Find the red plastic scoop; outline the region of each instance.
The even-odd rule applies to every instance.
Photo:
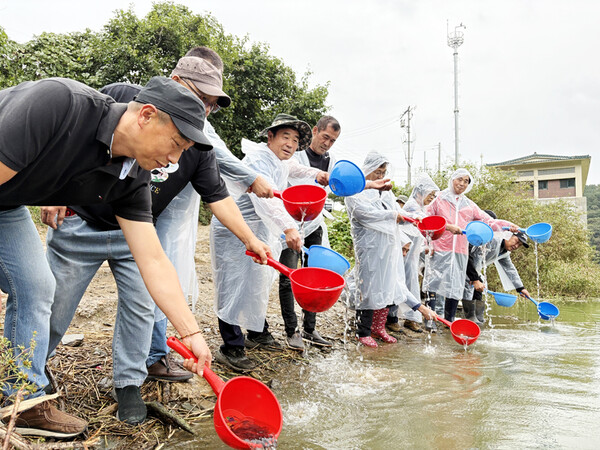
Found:
[[[301,268],[293,270],[282,264],[268,256],[268,265],[274,268],[290,279],[292,291],[295,298],[298,303],[303,309],[313,312],[322,312],[328,310],[338,299],[345,285],[345,281],[343,277],[337,273],[327,269],[313,267]],[[259,259],[259,256],[252,252],[246,251],[246,255]]]
[[[453,337],[456,342],[462,345],[471,345],[476,341],[481,331],[479,327],[475,322],[465,319],[458,319],[453,322],[450,322],[444,318],[437,316],[437,320],[449,327]]]
[[[420,221],[416,219],[409,217],[403,216],[403,219],[416,225],[421,233],[425,237],[429,234],[432,240],[435,240],[442,236],[445,231],[446,225],[446,219],[441,216],[429,216],[424,218]]]
[[[223,442],[233,448],[240,449],[261,448],[273,446],[281,432],[283,423],[282,409],[277,399],[273,393],[265,384],[251,377],[241,376],[233,378],[225,383],[210,368],[204,367],[203,375],[217,396],[217,400],[214,411],[214,425],[217,433]],[[185,358],[197,361],[193,353],[175,337],[169,337],[166,344]]]
[[[274,190],[274,196],[281,199],[288,213],[297,221],[310,221],[316,218],[322,210],[328,193],[322,188],[318,186],[308,185],[298,185],[287,188],[283,192]]]

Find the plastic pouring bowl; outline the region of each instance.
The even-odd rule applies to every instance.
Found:
[[[539,244],[547,242],[550,238],[552,234],[552,225],[545,223],[537,223],[527,228],[526,233],[529,238],[533,241]]]
[[[450,328],[451,333],[454,340],[461,345],[470,345],[474,343],[479,336],[481,331],[479,327],[475,322],[465,319],[458,319],[453,322],[451,322],[441,317],[437,316],[436,318]]]
[[[347,160],[340,160],[336,162],[329,176],[329,188],[338,196],[351,196],[363,191],[366,184],[366,179],[361,169],[355,164]]]
[[[308,259],[308,267],[316,267],[330,270],[342,276],[350,268],[350,264],[347,259],[337,252],[321,245],[313,245],[307,249]]]
[[[502,293],[486,290],[486,292],[492,295],[499,306],[508,307],[512,307],[517,300],[517,296],[512,294]]]
[[[287,211],[296,221],[307,221],[314,220],[320,214],[323,209],[325,201],[327,197],[327,192],[322,187],[311,185],[298,185],[287,188],[283,192],[275,191],[274,195],[282,200]]]
[[[345,281],[343,277],[337,273],[327,269],[312,267],[301,268],[293,270],[270,257],[269,256],[267,264],[274,268],[290,279],[291,286],[293,295],[297,302],[303,309],[313,312],[322,312],[327,310],[336,303],[345,285]],[[246,255],[256,258],[259,256],[254,253],[246,250]]]
[[[541,319],[545,320],[549,320],[557,317],[560,313],[559,309],[553,304],[549,302],[538,302],[538,313]]]
[[[209,368],[204,367],[204,376],[217,396],[213,417],[215,430],[222,441],[229,446],[236,449],[244,449],[257,448],[257,445],[240,438],[234,433],[229,425],[231,419],[230,415],[234,413],[237,418],[241,420],[246,419],[267,429],[270,436],[277,438],[281,432],[283,423],[282,409],[277,399],[271,390],[263,383],[253,378],[245,376],[234,377],[225,383]],[[196,359],[193,353],[175,337],[169,337],[166,344],[187,359]]]
[[[463,234],[466,234],[467,239],[471,245],[475,246],[479,246],[484,245],[488,243],[492,240],[493,236],[493,231],[491,227],[487,224],[483,222],[479,221],[470,221],[463,232]]]
[[[446,219],[441,216],[433,216],[424,217],[418,225],[418,228],[424,236],[430,235],[432,240],[435,240],[439,238],[444,234],[446,227]]]

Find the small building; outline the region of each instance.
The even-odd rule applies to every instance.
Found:
[[[587,215],[587,202],[583,194],[587,179],[591,160],[590,155],[576,156],[563,156],[532,153],[534,154],[502,162],[488,164],[486,166],[515,171],[518,182],[527,183],[531,188],[530,195],[540,201],[554,201],[558,199],[564,199],[573,203],[582,214],[582,219],[585,223]]]

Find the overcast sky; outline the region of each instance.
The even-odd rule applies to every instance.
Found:
[[[378,0],[292,1],[278,0],[209,0],[197,1],[179,0],[195,13],[212,13],[228,32],[269,44],[272,54],[280,58],[300,75],[308,70],[312,72],[311,85],[330,83],[328,102],[332,113],[342,124],[342,135],[331,151],[338,159],[345,158],[361,164],[367,151],[378,149],[392,160],[394,181],[404,182],[407,176],[406,149],[406,127],[401,129],[400,116],[409,107],[415,107],[411,122],[411,147],[414,151],[413,176],[422,169],[426,159],[427,168],[437,167],[439,143],[442,163],[454,162],[454,74],[453,51],[447,44],[447,20],[451,33],[460,23],[465,24],[463,45],[459,47],[459,159],[477,164],[504,161],[534,153],[593,156],[587,184],[600,184],[599,158],[600,128],[600,59],[597,52],[600,39],[600,2],[593,0],[470,0]],[[70,1],[0,0],[0,23],[11,39],[22,43],[45,31],[58,32],[83,31],[86,27],[99,31],[117,9],[123,9],[132,4],[139,17],[150,11],[151,1],[104,0],[100,2]]]

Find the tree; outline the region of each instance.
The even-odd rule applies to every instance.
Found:
[[[144,84],[154,75],[169,76],[178,59],[194,46],[205,45],[218,52],[224,63],[224,90],[232,97],[233,105],[211,116],[211,122],[234,153],[241,157],[241,138],[255,140],[259,131],[269,125],[276,114],[282,112],[293,114],[312,125],[327,111],[326,102],[328,85],[309,88],[310,73],[306,73],[298,80],[296,74],[281,60],[269,54],[269,47],[264,44],[249,42],[247,37],[240,38],[225,33],[220,23],[212,16],[194,14],[185,6],[169,2],[154,3],[151,11],[143,18],[137,18],[132,8],[117,11],[100,33],[87,31],[64,34],[43,33],[24,45],[20,45],[10,40],[0,27],[0,88],[9,87],[24,81],[56,76],[75,79],[96,88],[115,82],[126,82]]]

